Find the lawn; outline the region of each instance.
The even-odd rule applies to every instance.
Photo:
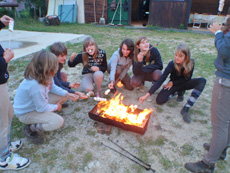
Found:
[[[113,127],[110,138],[118,140],[120,144],[128,150],[152,165],[157,172],[187,172],[183,166],[185,162],[192,161],[197,161],[203,158],[206,153],[202,146],[204,142],[210,141],[211,135],[210,108],[212,90],[215,68],[213,63],[217,53],[214,44],[214,35],[196,34],[191,32],[179,32],[172,29],[167,30],[147,29],[130,29],[122,27],[113,27],[97,26],[89,24],[62,24],[58,26],[46,26],[31,19],[19,20],[15,22],[15,29],[32,31],[69,33],[91,35],[96,41],[101,49],[105,50],[107,55],[108,60],[124,38],[130,38],[134,40],[141,36],[149,38],[151,44],[159,43],[157,47],[161,55],[165,67],[174,57],[174,51],[178,44],[183,43],[188,44],[191,50],[192,57],[195,61],[195,66],[194,77],[203,77],[207,79],[207,83],[204,91],[191,111],[192,117],[192,124],[185,124],[179,112],[186,100],[182,103],[177,103],[174,98],[162,106],[156,105],[155,101],[152,103],[147,103],[143,106],[150,108],[154,108],[154,112],[151,116],[147,131],[145,135],[141,135],[126,131]],[[128,172],[148,172],[130,161],[102,146],[100,142],[105,142],[109,144],[107,140],[107,135],[97,133],[95,122],[88,118],[87,114],[95,105],[94,100],[80,100],[75,103],[70,102],[69,108],[62,109],[60,113],[65,118],[65,123],[62,128],[54,132],[44,134],[45,144],[39,145],[35,145],[28,142],[21,132],[23,125],[14,117],[12,127],[12,139],[24,138],[24,147],[18,152],[24,156],[31,158],[32,164],[21,172]],[[26,66],[31,59],[32,55],[25,57],[10,62],[8,67],[10,75],[9,86],[10,98],[12,102],[17,88],[23,79],[23,74]],[[124,94],[126,98],[134,102],[138,103],[138,98],[144,94],[136,90],[129,92],[124,89],[120,89]],[[64,69],[70,76],[80,82],[81,72],[82,67],[78,67],[71,69],[66,65]],[[219,161],[216,167],[216,172],[228,172],[230,168],[230,160],[228,156],[225,161]],[[74,44],[66,43],[69,55],[74,51],[78,53],[82,50],[82,43],[78,43]],[[108,81],[108,75],[107,73],[102,87],[105,91]],[[191,94],[190,90],[186,94],[186,99]],[[128,73],[132,74],[131,69]]]

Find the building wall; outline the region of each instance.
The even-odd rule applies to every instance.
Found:
[[[86,24],[87,23],[91,23],[95,22],[95,18],[96,18],[96,22],[99,23],[99,21],[102,16],[103,9],[103,5],[105,4],[104,9],[104,14],[103,19],[104,17],[106,22],[107,20],[107,0],[84,0],[85,19]],[[95,4],[95,13],[94,10],[94,2]]]
[[[191,14],[192,13],[203,13],[212,14],[216,14],[218,13],[219,1],[220,0],[192,0]],[[222,14],[226,15],[228,13],[228,9],[230,6],[230,0],[225,0],[225,3],[224,8]]]

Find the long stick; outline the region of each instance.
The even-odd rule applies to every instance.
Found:
[[[102,143],[101,144],[110,149],[123,156],[127,158],[137,164],[141,166],[147,170],[147,171],[152,170],[150,171],[155,172],[155,170],[150,167],[147,167],[141,164],[135,160],[120,152],[119,151],[112,148],[107,145],[106,145]]]
[[[111,22],[112,25],[113,23],[113,21],[116,13],[119,5],[120,3],[119,1],[117,5],[117,6],[112,19]]]
[[[144,164],[149,167],[151,167],[151,165],[146,163],[142,160],[137,157],[122,147],[118,145],[118,144],[114,142],[109,138],[108,139],[108,140],[117,146],[121,149],[129,154],[136,159]]]

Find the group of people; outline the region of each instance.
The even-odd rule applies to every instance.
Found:
[[[63,118],[55,112],[60,110],[64,107],[68,106],[67,99],[74,101],[81,99],[85,99],[91,96],[102,97],[101,87],[106,71],[109,73],[109,82],[108,87],[112,93],[116,93],[116,85],[120,81],[128,91],[143,86],[146,80],[152,82],[152,86],[145,95],[138,99],[141,104],[159,89],[169,76],[169,82],[163,86],[156,98],[156,103],[160,105],[165,103],[174,96],[177,95],[177,102],[183,101],[186,90],[192,90],[191,94],[186,103],[180,112],[185,122],[190,124],[191,120],[189,110],[194,104],[204,89],[206,82],[206,78],[192,78],[195,62],[192,58],[188,45],[184,44],[178,45],[175,51],[174,60],[170,61],[162,73],[163,65],[161,56],[157,48],[151,45],[147,37],[139,37],[134,44],[133,39],[124,39],[117,51],[114,52],[107,65],[107,60],[105,51],[99,48],[96,42],[92,37],[87,37],[83,43],[83,50],[77,55],[74,51],[68,61],[68,67],[75,67],[79,62],[83,64],[81,84],[76,82],[74,83],[67,82],[67,75],[61,71],[67,59],[67,49],[64,44],[59,42],[52,45],[49,50],[43,50],[35,54],[25,70],[24,75],[24,79],[18,88],[14,100],[13,108],[9,99],[6,83],[9,77],[7,70],[7,64],[14,56],[13,50],[7,49],[5,50],[0,47],[0,86],[1,92],[0,103],[0,170],[15,169],[22,169],[30,164],[30,160],[13,153],[23,145],[21,140],[10,142],[10,128],[13,115],[15,114],[19,121],[26,124],[23,129],[23,134],[34,143],[43,143],[43,139],[39,134],[40,132],[56,130],[62,126],[64,122]],[[209,152],[203,161],[195,163],[186,163],[185,168],[191,171],[204,170],[213,172],[215,163],[223,152],[225,153],[230,142],[230,118],[227,114],[227,106],[229,98],[230,82],[230,50],[230,44],[228,28],[230,28],[230,19],[224,29],[218,28],[217,25],[213,25],[210,30],[215,33],[217,30],[216,39],[216,45],[218,52],[218,56],[215,62],[217,70],[216,74],[217,78],[213,89],[212,112],[213,135],[211,144],[204,144]],[[9,21],[14,19],[7,16],[0,17],[0,29],[9,24]],[[132,65],[133,75],[131,78],[128,72]],[[81,87],[82,92],[74,90]],[[224,97],[220,99],[220,92]]]

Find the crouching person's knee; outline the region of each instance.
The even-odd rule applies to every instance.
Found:
[[[56,130],[62,127],[64,122],[64,119],[59,115],[58,114],[55,118],[55,119],[52,123],[51,121],[52,130]]]

